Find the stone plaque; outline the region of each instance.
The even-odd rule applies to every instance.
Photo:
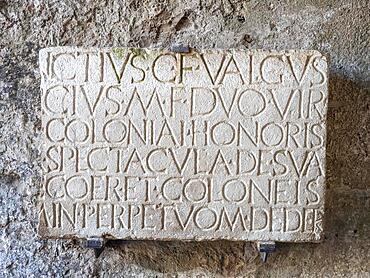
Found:
[[[207,50],[178,53],[155,49],[54,47],[41,50],[40,57],[42,100],[43,154],[43,190],[39,206],[39,235],[46,237],[101,237],[125,239],[193,240],[218,239],[260,241],[319,241],[323,234],[322,222],[324,213],[326,116],[328,95],[326,58],[316,51]]]

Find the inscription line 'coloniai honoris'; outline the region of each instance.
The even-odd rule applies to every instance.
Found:
[[[158,49],[54,47],[40,50],[41,87],[42,91],[43,165],[44,176],[42,193],[39,203],[39,234],[44,237],[76,237],[85,238],[99,236],[113,239],[208,240],[220,239],[258,241],[320,241],[323,235],[325,176],[326,115],[328,98],[326,58],[316,51],[204,50],[176,53]]]

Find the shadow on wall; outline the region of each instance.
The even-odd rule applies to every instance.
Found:
[[[332,237],[344,239],[355,237],[361,239],[369,240],[370,228],[370,147],[370,89],[369,84],[365,84],[359,85],[341,76],[332,75],[329,84],[329,104],[327,124],[327,176],[326,211],[326,223],[325,228],[327,237]]]
[[[354,252],[362,252],[363,244],[370,245],[370,184],[369,161],[370,92],[366,85],[358,85],[342,76],[331,74],[329,84],[329,102],[327,124],[327,182],[325,228],[325,241],[319,244],[309,243],[279,243],[277,252],[270,257],[267,265],[263,267],[258,253],[251,243],[226,241],[188,242],[129,241],[123,244],[109,243],[105,251],[95,263],[97,271],[101,268],[100,264],[110,265],[111,269],[117,269],[118,273],[124,258],[125,264],[129,262],[150,269],[160,272],[173,273],[181,271],[190,271],[200,268],[213,274],[231,276],[240,274],[253,273],[261,274],[273,265],[277,266],[276,273],[284,271],[291,265],[294,271],[302,271],[297,265],[311,266],[319,272],[321,264],[323,268],[330,266],[332,268],[344,261],[342,254],[346,257],[350,249]],[[119,256],[108,256],[105,252],[118,252]],[[362,259],[367,260],[364,253]],[[118,260],[113,262],[112,257]],[[105,255],[109,260],[105,260]]]

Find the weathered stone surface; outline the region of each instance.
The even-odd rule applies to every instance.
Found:
[[[42,124],[44,136],[43,164],[44,170],[43,192],[39,209],[39,234],[48,237],[81,237],[102,236],[111,238],[203,240],[208,239],[298,241],[319,241],[323,232],[327,93],[327,63],[325,58],[317,51],[267,51],[209,50],[186,53],[176,53],[155,49],[117,48],[87,48],[57,47],[40,50],[42,101]]]

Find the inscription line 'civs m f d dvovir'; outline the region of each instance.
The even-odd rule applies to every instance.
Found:
[[[40,50],[41,86],[42,92],[43,166],[44,171],[43,192],[39,205],[39,234],[44,237],[101,237],[125,239],[197,240],[214,239],[261,241],[317,241],[321,240],[325,186],[325,154],[327,95],[327,63],[325,57],[315,51],[270,51],[208,50],[185,53],[176,53],[155,49],[54,47]]]

